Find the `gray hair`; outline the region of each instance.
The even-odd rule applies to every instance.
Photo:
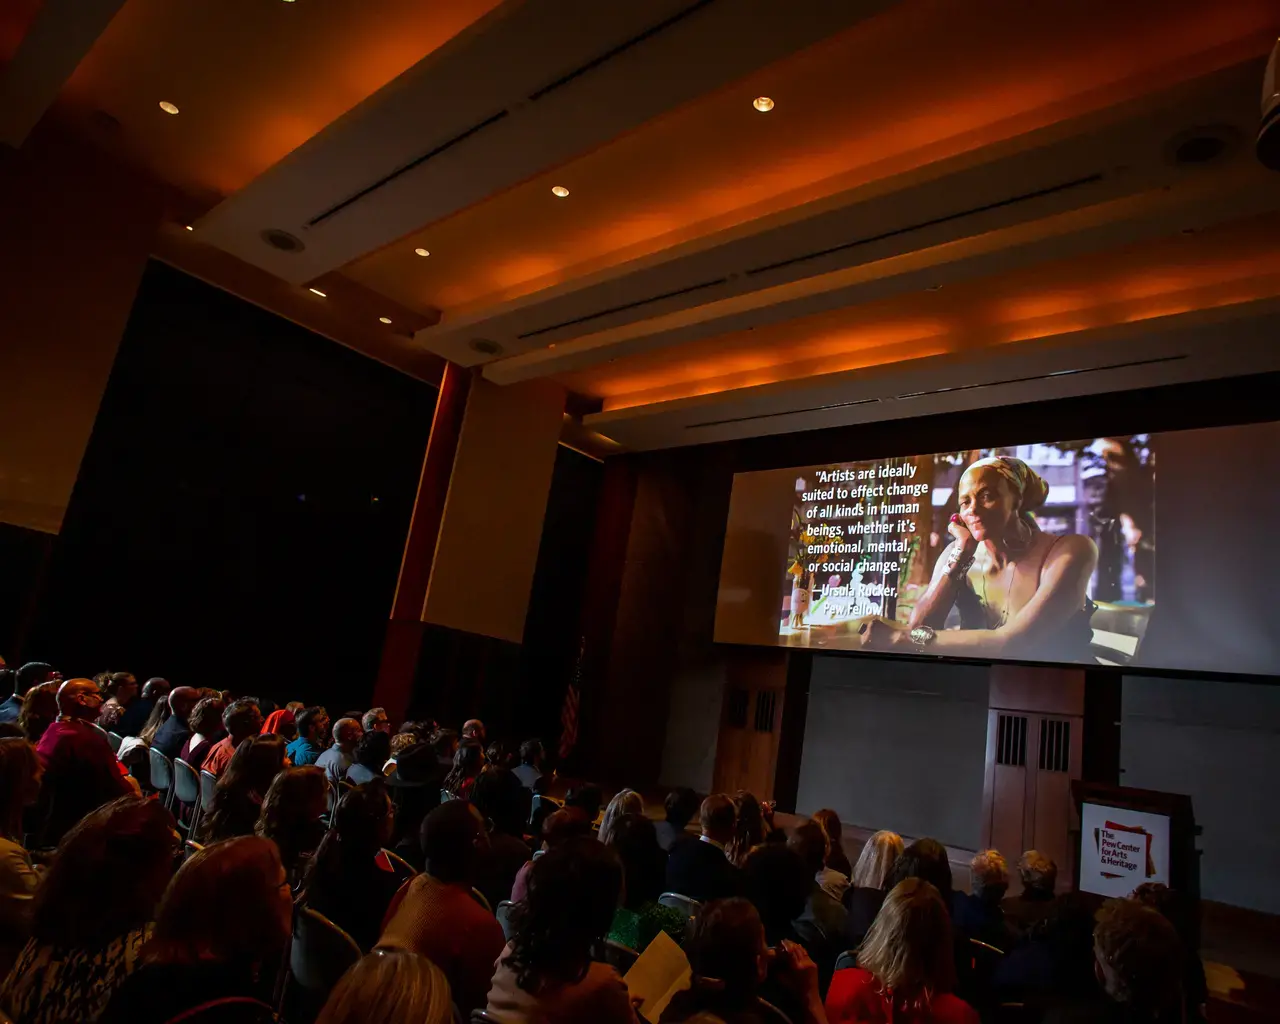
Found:
[[[884,830],[874,833],[865,844],[853,869],[852,886],[860,888],[883,889],[895,860],[901,855],[904,849],[904,843],[900,835],[891,831]]]

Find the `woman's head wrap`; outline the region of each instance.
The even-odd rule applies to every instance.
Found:
[[[986,468],[994,469],[1009,483],[1019,500],[1018,512],[1024,519],[1031,520],[1030,514],[1044,504],[1048,496],[1049,488],[1045,481],[1022,460],[1012,457],[987,457],[972,463],[965,471],[966,476],[971,471]]]

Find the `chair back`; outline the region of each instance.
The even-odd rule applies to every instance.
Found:
[[[206,812],[210,809],[217,786],[217,777],[208,771],[201,770],[199,776],[201,812]]]
[[[162,801],[166,807],[171,806],[174,774],[172,762],[159,750],[153,746],[149,750],[150,774],[152,788],[163,794]]]
[[[342,929],[318,912],[305,905],[295,908],[292,942],[289,959],[289,973],[292,986],[299,990],[299,1001],[317,1014],[338,980],[348,968],[360,960],[362,953],[356,942]],[[290,1015],[299,1019],[307,1019],[305,1013]]]
[[[173,762],[174,776],[173,780],[174,796],[177,801],[194,807],[198,805],[200,800],[200,783],[198,773],[191,765],[179,758]]]
[[[483,1010],[478,1009],[473,1011],[470,1017],[471,1024],[490,1024],[490,1022],[496,1022],[496,1019]]]
[[[411,878],[419,873],[406,859],[393,851],[384,848],[381,852],[392,866],[398,870],[404,872],[405,876]]]
[[[617,970],[620,975],[625,975],[631,968],[639,957],[639,952],[623,944],[606,938],[601,951],[601,959]]]
[[[512,934],[512,928],[511,917],[515,904],[511,901],[507,900],[500,902],[495,910],[495,916],[503,931],[505,938],[510,941]]]
[[[473,899],[485,909],[485,911],[491,914],[493,913],[493,909],[489,902],[481,891],[473,887],[470,893]]]
[[[677,893],[668,892],[660,895],[658,901],[659,905],[683,911],[691,918],[696,918],[702,906],[702,902]]]
[[[186,840],[184,843],[184,861],[190,859],[194,854],[203,850],[204,845],[193,840]]]
[[[223,996],[208,1001],[168,1019],[167,1024],[188,1024],[188,1022],[223,1022],[241,1024],[252,1021],[266,1021],[272,1019],[272,1010],[270,1006],[251,997],[241,996]]]
[[[838,956],[835,962],[834,970],[839,971],[839,970],[857,968],[857,950],[846,950]]]
[[[115,732],[107,731],[107,737],[108,741],[114,753],[118,754],[123,742],[123,737]]]
[[[982,1015],[984,1020],[989,1018],[996,1002],[995,976],[1005,953],[995,946],[971,937],[968,941],[969,954],[967,968],[960,971],[956,986],[956,994],[968,1002]]]

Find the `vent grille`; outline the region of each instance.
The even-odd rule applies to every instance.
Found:
[[[726,702],[726,723],[729,727],[746,729],[747,724],[749,692],[740,687],[731,687],[727,693]]]
[[[998,717],[996,764],[1024,767],[1026,763],[1026,739],[1028,719],[1024,716],[1006,715],[1002,714]]]
[[[1042,719],[1040,725],[1039,770],[1065,773],[1070,771],[1070,722],[1061,720]]]
[[[519,334],[517,338],[524,339],[531,338],[564,328],[579,325],[617,313],[714,287],[727,283],[728,277],[722,277],[711,281],[704,282],[643,299],[608,308],[597,312]]]
[[[754,728],[756,732],[769,733],[773,731],[777,705],[777,691],[769,690],[761,690],[756,693]]]

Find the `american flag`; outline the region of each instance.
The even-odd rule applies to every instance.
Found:
[[[559,760],[566,760],[576,744],[578,733],[578,723],[580,686],[585,649],[585,636],[580,641],[579,653],[575,665],[573,675],[566,692],[561,717],[561,734],[559,748]]]

